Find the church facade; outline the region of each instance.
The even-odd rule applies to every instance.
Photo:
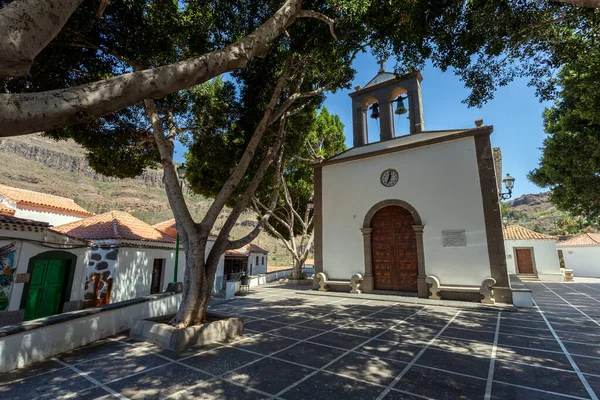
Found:
[[[453,299],[474,299],[479,294],[460,289],[481,286],[484,281],[494,278],[495,301],[512,303],[505,256],[499,197],[499,189],[490,137],[494,127],[477,123],[475,128],[425,132],[421,98],[421,73],[398,76],[382,69],[372,81],[352,94],[354,147],[315,166],[315,273],[323,272],[332,280],[348,280],[355,274],[362,274],[362,292],[410,294],[426,298],[431,296],[428,284],[434,276],[446,289],[442,297]],[[393,117],[405,113],[409,114],[410,134],[396,137]],[[380,121],[380,141],[368,143],[368,112]],[[404,108],[403,100],[408,100],[408,110]]]

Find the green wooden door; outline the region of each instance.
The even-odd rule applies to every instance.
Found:
[[[68,264],[68,260],[45,259],[47,260],[36,260],[31,274],[29,292],[25,309],[24,320],[30,320],[45,317],[59,313]]]

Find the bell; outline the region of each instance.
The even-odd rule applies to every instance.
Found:
[[[396,101],[397,101],[397,106],[395,112],[396,115],[401,115],[407,113],[407,111],[408,111],[404,105],[403,100],[403,99],[399,97]]]
[[[378,103],[374,103],[368,108],[372,110],[372,112],[370,116],[371,118],[375,119],[379,118],[380,114],[379,111],[379,107]]]

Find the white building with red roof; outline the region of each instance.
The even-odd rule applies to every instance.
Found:
[[[9,325],[49,316],[67,311],[77,310],[81,307],[83,299],[83,290],[89,258],[90,242],[78,239],[51,230],[48,223],[24,219],[0,213],[0,326]]]
[[[528,279],[559,282],[563,281],[563,275],[560,269],[560,265],[555,237],[536,232],[521,226],[512,224],[504,227],[504,233],[506,257],[508,272],[512,274],[516,274],[522,278]]]
[[[253,276],[259,275],[267,273],[268,257],[268,251],[255,244],[251,243],[237,249],[225,251],[225,262],[224,271],[225,279],[234,279],[238,277],[242,274]]]
[[[557,247],[562,253],[566,269],[572,269],[575,277],[593,277],[600,278],[600,233],[585,233],[573,237],[565,241],[558,242]]]
[[[123,211],[111,211],[78,221],[52,228],[55,232],[60,232],[73,237],[92,241],[94,245],[91,252],[86,283],[86,307],[122,301],[165,291],[169,283],[174,281],[176,239]],[[183,280],[185,264],[185,254],[180,248],[178,263],[178,282]]]
[[[12,215],[16,217],[37,221],[46,222],[52,226],[56,226],[83,219],[95,215],[80,206],[72,199],[54,195],[16,188],[0,184],[0,214],[8,215]]]

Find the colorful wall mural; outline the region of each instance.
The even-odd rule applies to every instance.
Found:
[[[16,243],[14,242],[0,248],[0,311],[4,311],[8,307],[10,296],[14,281],[14,276],[16,269],[15,261]]]

